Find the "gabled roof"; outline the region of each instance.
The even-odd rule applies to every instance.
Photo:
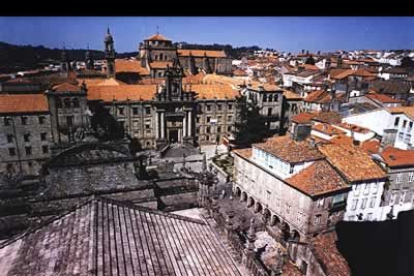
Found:
[[[318,148],[327,158],[330,163],[344,175],[347,180],[351,182],[371,180],[380,179],[385,179],[387,176],[385,172],[376,164],[366,152],[359,148],[352,145],[346,144],[321,144]]]
[[[368,98],[375,101],[383,103],[401,103],[404,101],[396,99],[395,99],[391,97],[384,94],[370,93],[366,94],[365,96]]]
[[[291,139],[288,135],[284,135],[286,136],[273,137],[262,143],[254,144],[253,146],[275,156],[280,159],[286,162],[291,163],[299,163],[308,161],[312,161],[322,159],[324,156],[314,147],[312,147],[308,141],[304,141],[298,142]]]
[[[81,92],[81,88],[78,86],[72,84],[66,83],[61,83],[63,84],[55,85],[52,89],[52,91],[55,92]]]
[[[315,116],[315,113],[314,113],[303,112],[296,115],[291,118],[291,121],[300,124],[311,124],[311,121],[314,116]]]
[[[305,102],[318,103],[328,103],[331,99],[332,98],[330,94],[327,92],[323,90],[318,90],[316,91],[310,92],[307,97],[306,96],[304,100]]]
[[[116,73],[137,73],[141,75],[149,75],[149,71],[146,67],[142,67],[140,62],[136,60],[130,60],[116,59],[115,62],[115,67]]]
[[[389,146],[385,148],[381,154],[381,156],[386,164],[390,167],[414,167],[414,150],[404,150]]]
[[[323,194],[346,189],[349,187],[347,184],[333,167],[325,160],[318,160],[308,167],[302,170],[298,173],[289,178],[286,179],[287,182],[301,191],[311,196],[321,195]]]
[[[104,199],[94,199],[62,216],[56,218],[40,228],[30,231],[18,238],[0,245],[0,267],[2,275],[14,275],[25,276],[40,275],[44,276],[63,275],[120,275],[126,276],[145,275],[181,275],[185,272],[203,276],[207,270],[213,276],[237,276],[241,275],[233,260],[208,224],[203,221],[163,212]]]
[[[156,92],[156,85],[104,85],[102,86],[92,86],[88,88],[88,92],[87,97],[88,100],[101,100],[105,102],[112,102],[113,100],[120,101],[124,101],[129,100],[133,101],[146,100],[152,100]]]
[[[166,37],[162,35],[157,33],[158,34],[155,34],[144,40],[157,41],[172,41],[166,38]]]
[[[0,113],[22,113],[29,112],[27,113],[34,112],[49,112],[48,102],[46,96],[42,94],[6,94],[4,95],[0,95]]]
[[[303,100],[303,96],[302,98],[301,96],[297,94],[292,91],[288,90],[283,90],[283,97],[284,95],[287,100]]]
[[[239,94],[240,93],[236,90],[232,89],[233,88],[229,85],[225,84],[213,84],[209,85],[203,84],[193,84],[190,89],[198,94],[198,99],[202,100],[203,99],[227,99],[231,100],[236,98]]]

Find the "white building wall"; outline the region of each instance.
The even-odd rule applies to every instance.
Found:
[[[388,128],[390,126],[391,114],[384,110],[377,110],[375,111],[369,112],[361,114],[353,115],[343,118],[342,121],[348,123],[357,125],[362,127],[367,128],[382,136],[383,134],[383,130]]]
[[[381,197],[383,193],[384,187],[384,181],[379,182],[368,182],[360,184],[353,184],[350,192],[348,196],[346,210],[344,220],[347,221],[358,221],[357,215],[362,214],[362,221],[380,221],[382,218],[383,209],[384,208],[380,207],[381,201]]]

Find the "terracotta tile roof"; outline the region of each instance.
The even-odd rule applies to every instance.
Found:
[[[247,148],[245,149],[239,149],[233,150],[234,153],[243,157],[246,159],[250,159],[252,155],[252,148]]]
[[[149,85],[151,84],[156,85],[160,85],[165,84],[165,78],[146,78],[141,80],[140,79],[139,84],[144,85]]]
[[[249,83],[248,83],[247,87],[250,89],[258,91],[262,88],[265,90],[263,91],[272,92],[283,92],[283,91],[279,86],[272,84],[263,83],[257,82],[251,82]]]
[[[194,75],[187,73],[186,72],[186,76],[182,79],[183,84],[187,83],[190,84],[202,84],[203,82],[203,80],[206,75],[204,72],[200,72]]]
[[[351,182],[386,178],[387,176],[384,172],[371,158],[366,152],[359,148],[351,145],[345,144],[323,144],[318,147],[320,151],[327,157],[329,162],[335,167]]]
[[[353,145],[353,139],[350,137],[344,134],[342,135],[338,135],[334,137],[330,140],[329,141],[330,143],[335,144]]]
[[[305,64],[301,66],[305,68],[305,70],[317,71],[321,70],[315,65],[307,64]]]
[[[349,187],[347,184],[333,167],[325,160],[318,160],[308,167],[296,174],[291,177],[286,179],[287,182],[301,191],[311,196],[321,195],[326,193],[343,190]]]
[[[239,97],[239,93],[236,89],[235,91],[231,86],[224,84],[214,84],[210,85],[202,84],[193,84],[195,85],[191,85],[191,90],[197,93],[198,93],[198,98],[201,99],[235,99],[238,95]]]
[[[383,151],[381,155],[385,162],[389,167],[404,167],[408,166],[413,167],[414,165],[414,150],[405,150],[399,149],[391,146],[387,146]]]
[[[67,83],[63,83],[58,85],[57,85],[52,88],[52,91],[55,92],[81,92],[81,88],[79,86]]]
[[[235,76],[239,76],[244,77],[249,75],[243,70],[238,68],[237,69],[233,71],[233,75]]]
[[[371,132],[369,129],[353,124],[350,124],[345,122],[335,125],[337,126],[344,129],[352,131],[359,133],[363,133],[365,134]]]
[[[88,92],[87,96],[88,100],[101,100],[105,102],[112,102],[114,99],[118,101],[125,101],[128,99],[132,101],[136,101],[143,100],[147,101],[153,99],[156,92],[156,85],[116,85],[112,86],[92,86],[88,88]]]
[[[116,73],[137,73],[141,75],[149,75],[149,71],[146,67],[142,67],[140,61],[134,60],[116,59],[115,63],[115,67]]]
[[[299,95],[289,90],[283,90],[283,94],[287,100],[304,100],[302,99],[304,98]]]
[[[203,78],[202,82],[205,84],[225,84],[234,86],[234,87],[243,85],[244,83],[245,85],[245,81],[241,79],[229,77],[227,76],[212,74],[206,74]]]
[[[157,33],[158,34],[155,34],[144,40],[152,40],[156,41],[154,40],[163,41],[172,41],[166,38],[166,37],[162,35]]]
[[[190,51],[194,57],[204,57],[205,53],[207,56],[207,57],[216,58],[225,58],[227,57],[225,52],[222,50],[207,50],[187,49],[178,49],[177,51],[179,55],[185,57],[190,55]]]
[[[13,113],[34,112],[49,112],[48,102],[46,96],[42,94],[6,94],[4,95],[0,95],[0,113]]]
[[[316,114],[314,113],[303,112],[296,115],[291,118],[291,121],[300,124],[311,124],[311,121]]]
[[[162,69],[168,68],[166,67],[168,66],[172,66],[173,63],[170,61],[154,61],[149,64],[151,68]]]
[[[314,130],[328,135],[331,136],[337,135],[344,134],[344,132],[336,128],[329,124],[323,123],[318,123],[320,124],[315,124],[312,126],[312,130]]]
[[[398,100],[388,96],[384,94],[370,93],[369,93],[365,95],[365,96],[370,99],[376,101],[383,103],[400,103],[404,102],[402,100]]]
[[[330,101],[332,97],[329,94],[329,93],[323,90],[318,90],[316,91],[310,92],[307,97],[306,96],[304,100],[305,102],[320,103],[326,103]]]
[[[82,85],[83,80],[84,81],[87,87],[94,86],[99,84],[105,81],[107,79],[99,78],[87,78],[83,79],[81,78],[77,78],[78,85]]]
[[[387,110],[392,114],[404,114],[411,119],[414,120],[414,106],[399,106],[401,107],[396,107],[388,108]]]
[[[337,237],[336,232],[332,231],[327,233],[320,234],[312,240],[313,248],[313,252],[316,259],[320,262],[323,269],[326,275],[339,276],[351,276],[351,271],[347,262],[345,258],[341,254],[338,250],[336,245]]]
[[[322,122],[332,124],[336,124],[341,123],[342,119],[342,117],[339,113],[332,111],[328,111],[330,112],[322,112],[316,113],[316,115],[311,119],[315,121]]]
[[[128,205],[105,199],[94,199],[36,229],[28,232],[13,241],[6,242],[0,249],[0,267],[3,275],[17,275],[21,276],[44,275],[91,275],[122,275],[182,275],[182,271],[190,271],[196,275],[204,275],[206,270],[214,276],[241,275],[234,261],[224,246],[217,237],[213,229],[203,221],[180,216],[142,207]]]
[[[304,275],[294,263],[291,262],[293,261],[288,260],[285,264],[282,269],[282,273],[281,276],[304,276]]]
[[[331,69],[329,73],[331,79],[342,79],[347,77],[352,74],[353,70],[349,69]]]
[[[364,68],[359,68],[355,71],[354,71],[352,75],[356,76],[367,77],[376,77],[377,75]]]
[[[255,147],[263,150],[277,157],[278,158],[290,163],[299,163],[307,161],[317,160],[323,158],[323,156],[316,148],[312,148],[308,141],[304,141],[298,142],[293,140],[287,135],[283,136],[275,137],[269,139],[263,143],[254,144]]]
[[[382,80],[378,79],[373,81],[369,83],[369,88],[374,91],[378,93],[387,94],[400,94],[409,93],[410,90],[412,86],[410,82],[402,80]]]
[[[5,83],[10,84],[15,84],[13,83],[20,84],[31,84],[34,82],[26,78],[22,77],[17,77],[19,78],[16,78],[5,81]]]
[[[376,139],[371,139],[371,140],[363,142],[361,145],[361,149],[362,149],[368,153],[370,154],[374,154],[378,153],[380,146],[380,141]]]

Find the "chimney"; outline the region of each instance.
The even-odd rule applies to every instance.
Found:
[[[306,140],[310,135],[311,131],[311,124],[300,124],[294,123],[292,124],[291,133],[291,139],[298,142]]]
[[[384,129],[383,137],[382,137],[380,146],[379,150],[380,154],[384,149],[387,146],[394,146],[395,141],[398,130],[396,129]]]

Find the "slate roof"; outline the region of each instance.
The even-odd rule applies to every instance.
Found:
[[[167,275],[209,275],[232,276],[241,275],[232,259],[213,231],[205,222],[146,208],[127,206],[117,202],[104,199],[92,199],[87,203],[39,228],[29,232],[18,238],[0,245],[0,268],[3,275],[14,276],[51,275],[121,275],[125,276],[140,275],[150,276]]]

